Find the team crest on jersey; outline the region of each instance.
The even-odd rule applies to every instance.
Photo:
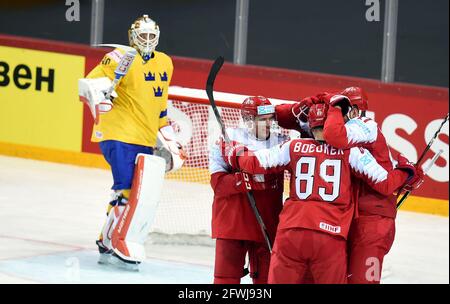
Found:
[[[162,73],[163,74],[159,73],[161,80],[162,81],[167,82],[168,80],[168,76],[166,72]]]
[[[163,93],[163,91],[164,89],[158,86],[157,88],[153,87],[154,95],[156,97],[162,97]]]
[[[155,81],[155,73],[152,74],[150,70],[148,74],[143,73],[145,74],[144,75],[145,81]]]

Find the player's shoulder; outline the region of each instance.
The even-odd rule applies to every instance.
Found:
[[[226,132],[230,140],[234,141],[241,142],[247,137],[246,130],[242,128],[226,128]]]
[[[107,52],[102,59],[100,63],[100,65],[104,67],[105,68],[113,70],[116,68],[120,61],[123,57],[126,51],[121,48],[117,47],[111,51]]]
[[[351,121],[355,120],[356,122],[370,126],[376,126],[378,125],[376,121],[371,118],[367,117],[359,117],[349,120]]]
[[[165,63],[167,65],[173,66],[172,60],[171,57],[163,52],[158,51],[154,51],[155,59],[160,62]]]
[[[123,57],[126,52],[125,50],[119,47],[118,47],[113,50],[105,54],[103,59],[102,62],[103,65],[118,64]]]
[[[378,128],[378,124],[372,119],[367,117],[359,117],[351,119],[345,125],[351,128],[356,128],[361,129],[366,133],[376,133]]]
[[[287,135],[281,134],[277,134],[276,137],[277,137],[277,141],[280,143],[284,143],[285,142],[290,141],[291,138]]]

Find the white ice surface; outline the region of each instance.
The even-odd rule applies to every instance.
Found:
[[[147,244],[146,248],[148,259],[142,264],[139,272],[135,273],[119,270],[111,266],[101,266],[96,263],[97,255],[94,242],[103,223],[106,205],[108,201],[111,178],[109,171],[9,157],[0,156],[0,283],[211,283],[213,279],[214,247],[202,246]],[[384,283],[449,283],[449,218],[401,211],[398,216],[396,240],[390,253],[386,258],[382,277]],[[208,225],[210,221],[210,202],[206,201],[210,194],[208,186],[167,181],[164,192],[176,198],[176,191],[182,191],[180,202],[162,206],[159,219],[155,224],[162,227],[168,220],[170,228],[178,223],[188,225],[196,224],[200,226]],[[199,203],[195,206],[186,202],[187,196]],[[242,282],[250,282],[247,276]]]

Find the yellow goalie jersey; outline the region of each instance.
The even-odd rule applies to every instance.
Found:
[[[150,60],[144,62],[138,53],[128,71],[115,89],[118,95],[113,102],[113,107],[111,111],[101,114],[99,123],[94,125],[91,140],[97,142],[108,140],[115,140],[127,143],[153,147],[156,145],[157,133],[160,127],[167,125],[167,106],[168,90],[172,75],[173,69],[172,61],[169,56],[161,52],[154,51]],[[107,77],[112,80],[115,76],[114,72],[125,51],[117,48],[111,52],[105,55],[101,63],[88,74],[87,78]]]

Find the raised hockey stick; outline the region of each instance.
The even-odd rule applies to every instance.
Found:
[[[105,46],[109,47],[120,48],[126,51],[124,55],[119,62],[114,72],[115,78],[113,79],[111,87],[108,90],[105,95],[106,99],[110,99],[112,93],[115,89],[119,83],[122,78],[127,74],[130,67],[134,59],[137,54],[137,50],[134,48],[129,46],[118,44],[98,44],[94,46]]]
[[[121,59],[119,63],[114,72],[115,76],[115,77],[110,88],[109,89],[106,93],[105,98],[109,99],[112,93],[115,89],[119,83],[122,78],[126,75],[134,59],[138,52],[134,49],[131,50],[128,50]]]
[[[215,79],[222,66],[224,62],[224,58],[220,55],[215,61],[212,66],[210,70],[206,85],[206,92],[211,105],[215,116],[221,128],[222,134],[226,143],[231,142],[226,132],[225,126],[222,120],[213,96],[213,88]],[[267,229],[259,212],[257,208],[255,199],[251,191],[247,191],[247,197],[249,202],[257,221],[260,227],[268,248],[271,253],[272,251],[272,245],[268,235]]]
[[[439,128],[429,142],[427,146],[424,150],[416,163],[416,167],[419,166],[424,157],[431,147],[434,141],[438,136],[442,128],[449,118],[449,114],[448,112],[446,116],[444,119]],[[440,155],[443,151],[441,149],[433,158],[431,161],[430,165],[424,170],[424,174],[425,174],[429,171]],[[411,191],[406,191],[398,202],[397,205],[397,209],[399,209],[409,195],[410,195]],[[398,192],[401,193],[403,189]]]

